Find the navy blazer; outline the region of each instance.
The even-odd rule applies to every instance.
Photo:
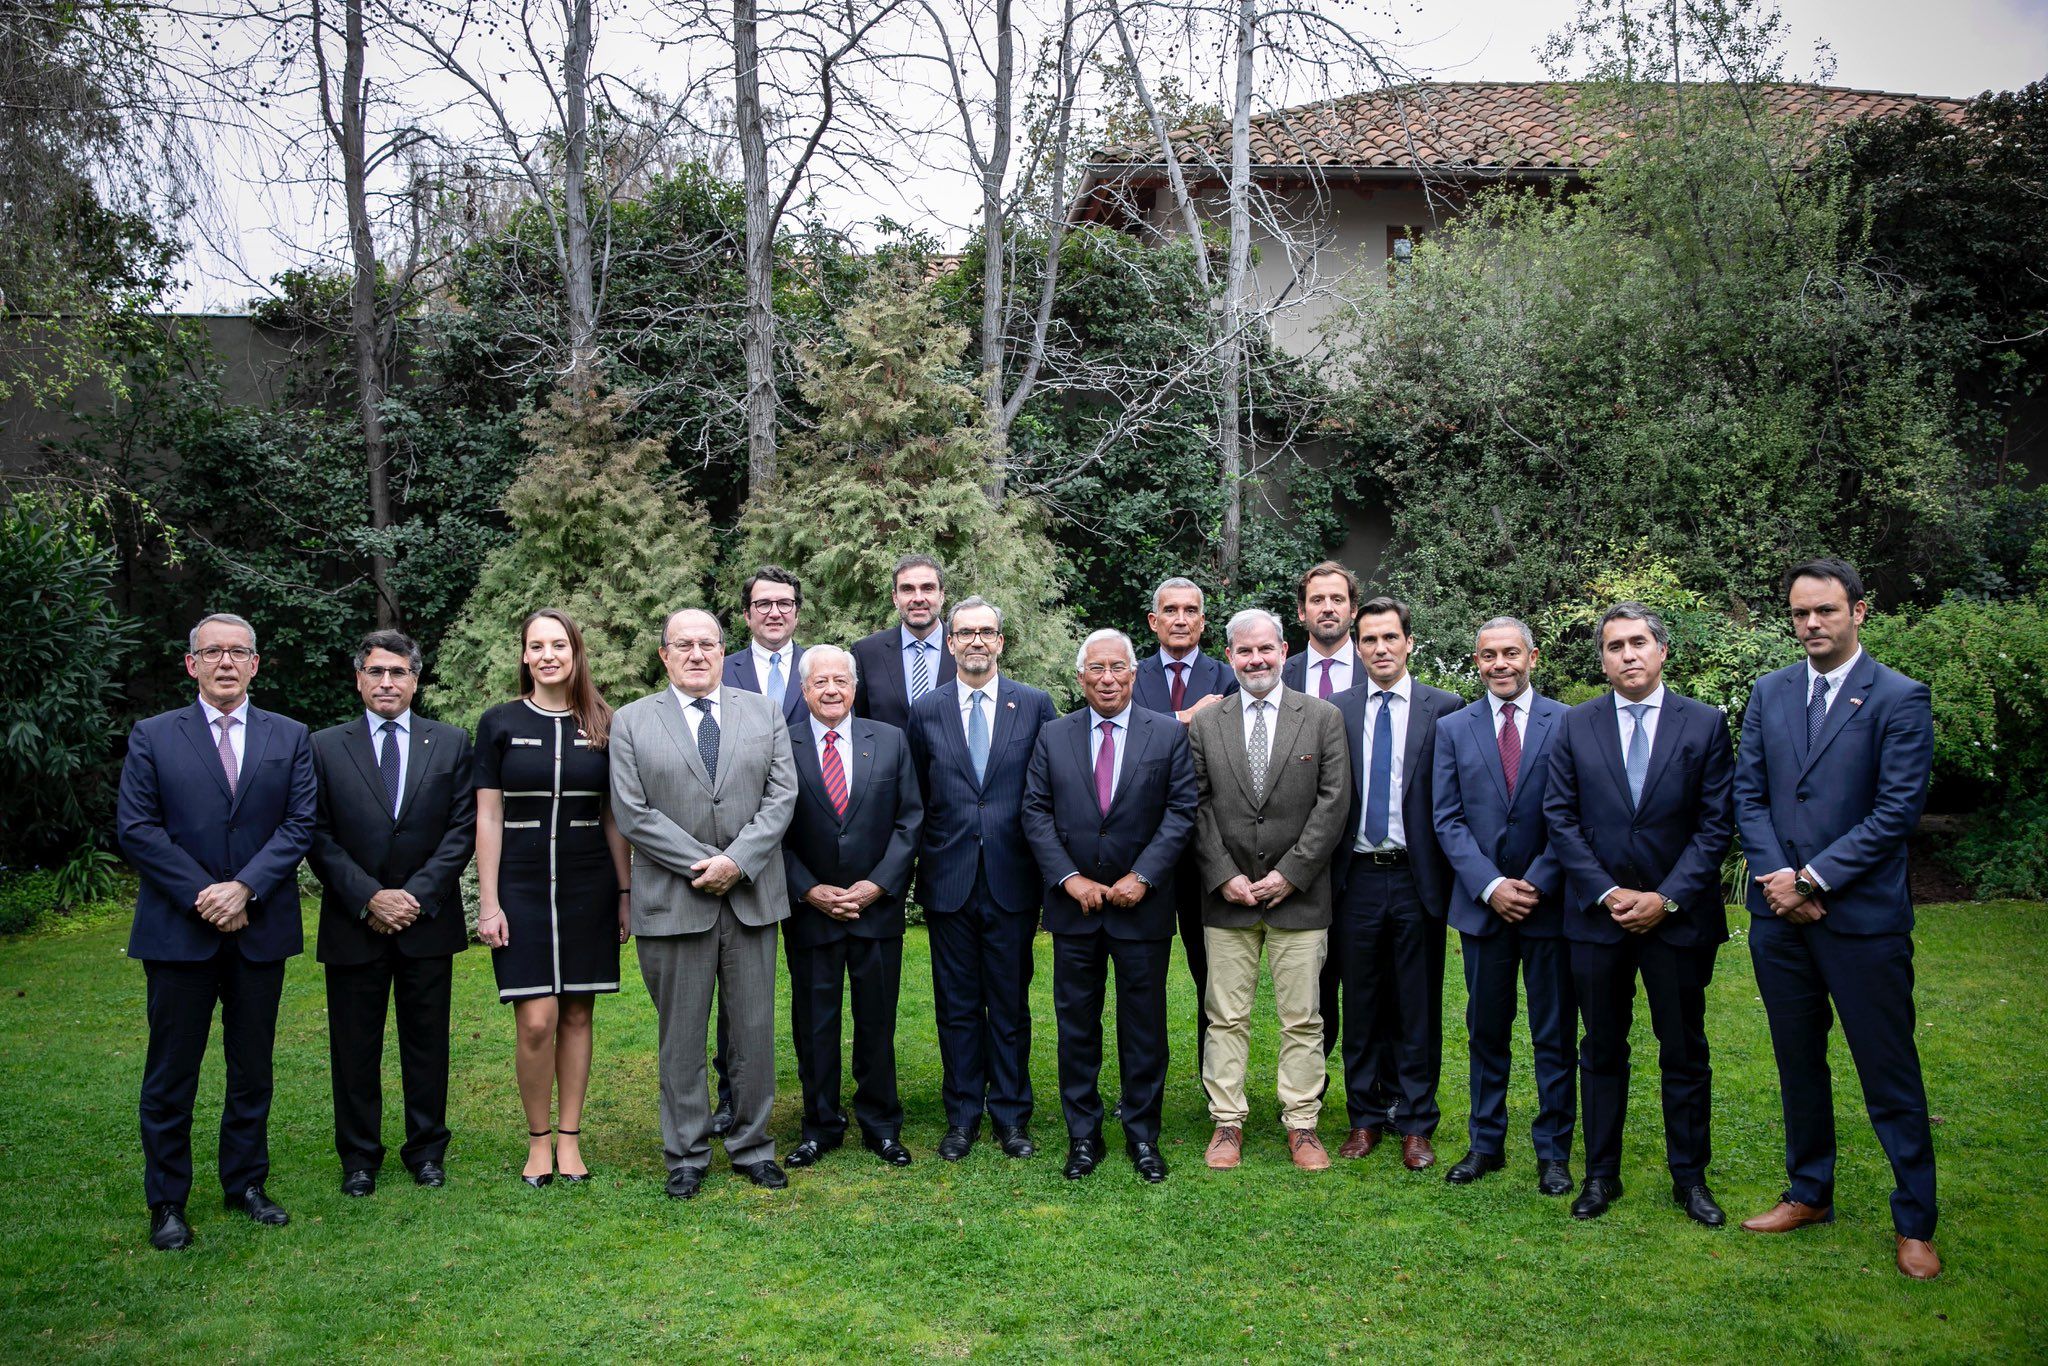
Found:
[[[789,729],[798,787],[796,808],[782,847],[792,915],[784,928],[790,942],[803,947],[851,937],[870,939],[901,937],[905,931],[904,909],[923,820],[923,802],[907,738],[898,728],[870,720],[852,719],[850,743],[854,750],[845,819],[835,813],[825,789],[820,756],[807,710]],[[851,923],[827,915],[802,899],[818,883],[844,888],[862,880],[873,881],[884,893]]]
[[[948,913],[961,909],[974,893],[978,871],[984,871],[992,898],[1002,910],[1019,914],[1035,912],[1040,902],[1039,875],[1021,824],[1024,793],[1030,758],[1041,727],[1057,718],[1048,694],[999,674],[991,722],[991,743],[984,779],[977,783],[968,751],[956,684],[934,687],[914,708],[908,734],[925,806],[917,884],[917,897],[927,912]]]
[[[1518,924],[1520,933],[1534,937],[1560,937],[1563,871],[1550,844],[1543,812],[1549,749],[1567,709],[1561,703],[1531,691],[1516,789],[1510,803],[1487,695],[1438,723],[1434,768],[1434,826],[1455,880],[1448,906],[1448,921],[1463,933],[1484,937],[1497,933],[1504,922],[1483,898],[1485,889],[1497,876],[1518,877],[1538,888],[1540,906]]]
[[[1282,664],[1282,681],[1284,685],[1306,695],[1315,696],[1319,679],[1311,679],[1308,672],[1311,661],[1316,658],[1310,646],[1305,643],[1299,651],[1290,652]],[[1361,686],[1367,679],[1363,660],[1357,654],[1354,642],[1352,678],[1356,680],[1352,686]],[[1338,689],[1328,700],[1333,702],[1345,689]]]
[[[195,912],[196,898],[207,885],[233,880],[251,887],[247,927],[232,936],[244,958],[259,962],[283,960],[302,951],[303,934],[296,872],[311,843],[316,813],[317,787],[307,727],[291,719],[250,706],[237,787],[230,793],[212,732],[196,699],[192,704],[139,721],[131,732],[117,799],[117,831],[121,852],[141,877],[128,952],[132,958],[173,962],[204,961],[217,953],[224,937]]]
[[[728,655],[724,662],[723,685],[762,695],[764,688],[757,674],[752,648],[750,644],[736,654]],[[809,713],[803,697],[797,667],[804,652],[804,647],[792,644],[790,661],[782,706],[785,720],[793,726],[800,720],[807,720]]]
[[[1543,807],[1553,850],[1565,873],[1565,936],[1583,942],[1619,943],[1628,937],[1599,899],[1611,888],[1658,892],[1680,908],[1650,933],[1678,946],[1714,946],[1729,938],[1719,872],[1733,841],[1733,754],[1725,720],[1720,710],[1665,689],[1639,806],[1630,800],[1616,697],[1611,692],[1570,709],[1552,746]]]
[[[1142,659],[1137,666],[1133,689],[1133,703],[1146,710],[1173,715],[1174,709],[1171,703],[1171,678],[1167,671],[1164,651],[1160,650]],[[1184,693],[1183,709],[1210,695],[1227,697],[1240,691],[1234,672],[1224,662],[1205,653],[1198,654],[1190,671]]]
[[[1734,783],[1738,831],[1752,877],[1807,865],[1824,882],[1825,926],[1841,934],[1909,933],[1913,925],[1906,842],[1924,809],[1930,782],[1934,736],[1929,688],[1882,665],[1865,653],[1848,674],[1811,753],[1806,744],[1807,666],[1804,661],[1760,678],[1745,712]],[[1756,917],[1773,915],[1758,885],[1750,883],[1748,907]]]
[[[1107,934],[1117,939],[1168,939],[1176,932],[1176,914],[1171,892],[1174,865],[1191,841],[1199,796],[1187,730],[1170,715],[1131,706],[1122,761],[1108,812],[1100,810],[1091,755],[1091,730],[1100,718],[1086,706],[1041,728],[1028,771],[1022,822],[1045,887],[1043,902],[1046,929],[1054,934]],[[1085,914],[1059,881],[1075,872],[1108,886],[1132,871],[1142,876],[1151,888],[1135,907],[1125,909],[1106,904],[1094,915]]]
[[[1412,680],[1410,708],[1403,751],[1400,807],[1412,878],[1424,910],[1440,920],[1446,918],[1453,879],[1434,825],[1436,729],[1443,719],[1465,706],[1462,696]],[[1335,694],[1331,700],[1344,718],[1353,776],[1351,803],[1343,837],[1332,860],[1333,895],[1341,899],[1354,857],[1354,847],[1363,818],[1367,772],[1364,745],[1364,729],[1372,685],[1368,683]]]
[[[904,664],[900,621],[855,642],[849,649],[855,660],[857,675],[855,713],[859,717],[878,720],[911,731],[911,708],[904,676]],[[956,679],[956,667],[950,651],[940,644],[933,690]]]

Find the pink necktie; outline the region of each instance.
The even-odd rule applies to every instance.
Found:
[[[231,715],[220,717],[217,723],[220,733],[217,749],[231,796],[235,793],[238,780],[238,765],[230,737],[231,728],[236,724],[236,718]]]
[[[1095,776],[1099,809],[1106,814],[1111,804],[1113,796],[1115,765],[1115,725],[1113,721],[1104,720],[1099,723],[1102,738],[1096,761]]]
[[[1319,682],[1318,695],[1319,699],[1329,699],[1332,695],[1331,671],[1336,661],[1332,659],[1321,660],[1319,666],[1322,670],[1322,676]]]

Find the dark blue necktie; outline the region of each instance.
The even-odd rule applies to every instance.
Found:
[[[1367,786],[1367,798],[1364,822],[1364,836],[1369,845],[1377,847],[1385,843],[1388,837],[1390,817],[1393,734],[1390,712],[1394,694],[1387,690],[1377,690],[1378,712],[1375,720]]]
[[[1810,755],[1815,748],[1827,717],[1827,695],[1830,687],[1825,675],[1816,677],[1807,709],[1807,749]]]
[[[398,808],[401,780],[400,728],[396,720],[386,720],[381,727],[383,737],[378,765],[385,792],[387,810],[395,817]]]
[[[692,704],[700,711],[701,717],[697,733],[697,740],[701,758],[709,778],[715,782],[718,762],[720,731],[714,715],[712,703],[709,698],[699,698]]]

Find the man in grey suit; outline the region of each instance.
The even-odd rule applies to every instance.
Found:
[[[721,627],[709,612],[687,608],[668,617],[659,649],[671,686],[620,708],[612,723],[611,770],[614,819],[636,853],[629,906],[642,973],[658,1014],[662,1126],[670,1197],[691,1199],[701,1185],[711,1150],[705,1050],[713,984],[727,1005],[734,1122],[724,1141],[733,1169],[770,1190],[787,1186],[768,1128],[774,1095],[773,1025],[777,924],[789,914],[781,842],[796,807],[797,785],[787,724],[776,704],[757,694],[719,685],[724,654]]]
[[[1242,692],[1195,717],[1189,728],[1200,798],[1194,838],[1204,889],[1203,913],[1209,973],[1206,1006],[1210,1024],[1202,1071],[1215,1130],[1205,1160],[1214,1169],[1235,1168],[1241,1160],[1250,1015],[1257,993],[1262,953],[1270,967],[1280,1028],[1278,1093],[1292,1160],[1302,1171],[1326,1170],[1331,1163],[1315,1131],[1326,1082],[1319,989],[1332,913],[1330,861],[1346,829],[1352,785],[1344,722],[1336,706],[1285,687],[1280,680],[1286,649],[1278,617],[1260,608],[1236,613],[1226,628],[1227,654]]]

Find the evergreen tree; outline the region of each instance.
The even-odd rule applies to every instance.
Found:
[[[617,393],[580,403],[559,395],[523,425],[534,454],[504,497],[516,538],[490,555],[473,594],[441,645],[438,686],[430,695],[440,715],[471,726],[487,707],[515,695],[519,654],[518,625],[533,610],[551,606],[567,612],[581,626],[593,679],[615,707],[659,685],[664,673],[656,652],[667,612],[701,604],[713,561],[710,523],[702,507],[679,496],[658,440],[629,438],[620,431],[631,395]]]

